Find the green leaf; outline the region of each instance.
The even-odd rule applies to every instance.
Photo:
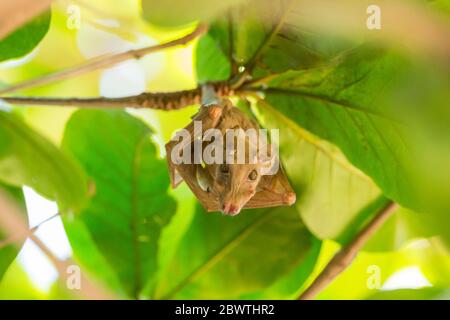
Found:
[[[80,297],[76,295],[76,291],[69,289],[64,281],[55,281],[51,287],[46,298],[46,300],[78,300],[81,298]]]
[[[46,295],[39,290],[35,288],[33,284],[26,273],[21,266],[18,261],[14,261],[11,265],[0,284],[0,300],[38,300],[45,299]]]
[[[51,12],[47,11],[32,20],[10,34],[5,38],[0,40],[0,61],[2,61],[14,58],[18,58],[28,53],[35,48],[45,35],[49,28],[51,17]]]
[[[260,102],[256,111],[258,119],[267,129],[279,129],[280,143],[280,155],[286,172],[297,194],[297,201],[295,206],[309,230],[322,239],[334,239],[345,243],[354,236],[366,219],[376,213],[387,199],[379,199],[380,191],[369,177],[353,166],[340,151],[337,147],[299,127],[298,124],[276,109],[264,102]]]
[[[175,27],[191,23],[198,20],[205,22],[225,11],[227,9],[239,3],[245,1],[241,0],[215,1],[201,0],[193,0],[187,1],[181,0],[169,1],[147,0],[142,0],[142,9],[144,18],[149,22],[156,25],[164,27]]]
[[[428,226],[430,218],[426,213],[419,213],[400,207],[383,224],[370,238],[364,247],[364,251],[383,251],[398,250],[408,241],[420,238],[431,237],[437,235],[437,230],[434,231]]]
[[[96,193],[89,205],[81,214],[74,217],[84,224],[97,248],[116,275],[126,293],[135,298],[140,296],[142,289],[152,283],[156,276],[160,234],[162,229],[169,221],[176,209],[175,202],[167,193],[169,180],[165,161],[157,157],[159,152],[152,141],[152,131],[141,121],[122,111],[79,110],[73,114],[67,125],[62,146],[76,157],[96,184]],[[68,236],[74,248],[76,256],[83,260],[89,259],[89,251],[83,250],[83,246],[76,243],[77,239],[72,234],[77,232],[72,224],[72,231]]]
[[[19,252],[21,247],[25,241],[25,239],[20,243],[15,243],[5,246],[1,245],[3,241],[8,239],[11,236],[5,236],[5,231],[1,229],[0,225],[0,282],[8,269],[10,265],[14,260]],[[27,220],[25,202],[24,196],[21,188],[17,188],[4,185],[0,185],[0,191],[5,192],[6,195],[10,197],[11,200],[15,201],[18,206],[22,209],[21,212],[24,213],[24,219]]]
[[[411,173],[411,154],[404,139],[402,123],[395,119],[391,110],[376,98],[388,96],[390,87],[402,66],[402,60],[393,54],[387,54],[382,50],[366,46],[353,51],[336,60],[334,65],[303,72],[288,72],[268,82],[269,87],[265,92],[265,100],[282,113],[289,117],[300,126],[337,145],[352,163],[372,178],[388,197],[407,207],[420,207]]]
[[[425,278],[435,287],[450,288],[450,254],[449,247],[444,244],[439,238],[435,237],[427,241],[427,246],[422,250],[418,250],[418,252],[410,255],[410,259],[413,260],[419,261],[421,271],[422,271]]]
[[[89,278],[94,278],[103,284],[105,288],[110,288],[118,296],[126,296],[126,295],[116,273],[100,251],[93,238],[83,219],[73,219],[73,217],[67,216],[62,216],[65,231],[69,239],[73,253],[73,258]]]
[[[435,9],[443,12],[446,14],[450,14],[450,1],[446,0],[436,0],[430,3],[430,5]]]
[[[439,77],[432,67],[418,68],[417,63],[395,52],[366,45],[336,55],[354,45],[336,38],[318,37],[316,33],[306,29],[299,17],[303,7],[296,1],[276,1],[255,3],[251,1],[238,8],[234,8],[211,25],[207,37],[215,39],[213,50],[221,49],[220,59],[212,60],[208,51],[197,49],[197,61],[205,62],[197,65],[198,78],[204,81],[213,79],[214,71],[231,67],[233,76],[246,69],[253,78],[250,84],[264,91],[266,101],[289,117],[301,127],[338,146],[350,162],[373,179],[387,197],[406,207],[419,211],[433,211],[433,221],[445,220],[450,205],[447,194],[442,190],[448,190],[450,171],[445,169],[450,157],[448,124],[449,118],[446,106],[448,102],[448,74]],[[450,238],[447,231],[437,224],[436,230]],[[369,216],[367,209],[360,216]],[[228,62],[222,61],[228,56]]]
[[[280,154],[286,171],[297,194],[297,200],[296,207],[307,227],[318,237],[322,239],[332,239],[344,244],[352,240],[365,224],[390,201],[384,197],[371,179],[351,164],[337,147],[330,143],[301,128],[298,124],[276,109],[262,100],[254,110],[259,120],[267,129],[280,129]],[[365,251],[382,251],[397,250],[409,240],[422,237],[429,237],[436,234],[429,225],[429,215],[421,214],[400,207],[371,238],[364,248]]]
[[[427,218],[421,219],[431,228],[424,234],[437,233],[450,240],[450,234],[444,222],[448,220],[448,209],[450,205],[448,194],[450,172],[446,165],[450,158],[450,133],[448,129],[448,122],[450,118],[447,107],[449,95],[445,88],[449,83],[449,77],[426,65],[411,64],[409,60],[395,52],[365,45],[348,52],[333,60],[329,65],[305,71],[289,71],[271,78],[262,89],[266,102],[292,120],[299,126],[338,146],[350,162],[372,178],[386,197],[392,199],[407,208],[426,213]]]
[[[294,209],[288,207],[260,210],[247,210],[235,217],[226,217],[216,213],[206,213],[199,205],[190,227],[186,232],[173,259],[158,282],[153,298],[208,299],[230,299],[260,297],[289,297],[298,290],[312,270],[320,248],[319,242],[308,232]],[[276,291],[271,293],[271,289]]]
[[[242,6],[232,8],[229,13],[223,15],[214,21],[210,26],[207,37],[212,37],[215,41],[217,47],[221,49],[223,56],[228,57],[228,64],[221,59],[208,60],[212,52],[199,47],[197,51],[197,59],[205,64],[197,64],[197,72],[199,79],[212,81],[213,70],[223,70],[230,62],[233,67],[233,74],[245,71],[257,78],[270,76],[274,73],[278,73],[293,69],[297,70],[310,68],[319,64],[344,49],[348,48],[349,44],[339,39],[332,39],[328,36],[312,30],[307,30],[301,25],[299,20],[301,5],[301,1],[297,0],[254,0],[245,2]]]
[[[17,186],[27,185],[46,197],[57,201],[61,212],[70,210],[76,212],[87,202],[87,181],[81,169],[72,159],[30,128],[14,114],[0,110],[0,181]]]
[[[231,74],[231,65],[227,57],[219,48],[217,43],[213,37],[206,35],[200,39],[196,49],[197,50],[196,63],[197,81],[201,83],[209,81],[219,81],[228,79]]]
[[[326,300],[335,299],[369,299],[381,289],[387,283],[386,281],[398,272],[402,272],[404,269],[413,267],[418,268],[423,275],[432,286],[436,288],[449,288],[450,274],[450,270],[449,265],[450,261],[448,252],[442,252],[434,245],[433,241],[421,241],[414,246],[409,246],[396,251],[378,252],[360,252],[352,262],[350,266],[330,283],[328,287],[321,291],[317,298]],[[318,274],[339,250],[340,246],[330,241],[324,241],[322,248],[320,259],[310,280],[315,279]]]

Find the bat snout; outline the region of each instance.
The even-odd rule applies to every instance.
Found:
[[[240,208],[238,205],[229,203],[224,203],[221,208],[222,213],[233,216],[236,215],[240,212]]]

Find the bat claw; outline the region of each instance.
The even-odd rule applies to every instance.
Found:
[[[296,201],[296,194],[293,192],[288,192],[283,195],[283,202],[288,205],[293,205]]]

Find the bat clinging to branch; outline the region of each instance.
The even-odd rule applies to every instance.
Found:
[[[261,135],[258,124],[248,118],[242,111],[235,107],[226,99],[220,103],[207,106],[202,106],[189,125],[177,133],[174,139],[166,144],[167,157],[170,174],[171,183],[174,188],[184,179],[190,188],[199,200],[208,211],[221,211],[225,214],[236,215],[244,208],[255,208],[285,205],[291,205],[296,201],[296,196],[287,179],[281,167],[278,155],[271,144]]]

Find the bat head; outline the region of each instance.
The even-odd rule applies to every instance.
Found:
[[[268,166],[272,166],[274,164],[273,157],[269,158],[260,158],[254,163],[247,163],[243,164],[229,163],[219,164],[215,165],[214,172],[215,178],[213,187],[218,195],[219,207],[223,214],[232,215],[237,215],[245,205],[255,194],[258,190],[257,189],[263,175],[266,174]]]
[[[257,164],[222,164],[216,166],[216,177],[214,185],[214,188],[218,194],[219,206],[220,210],[225,214],[232,215],[238,214],[242,208],[250,199],[255,193],[261,177],[260,171]]]

